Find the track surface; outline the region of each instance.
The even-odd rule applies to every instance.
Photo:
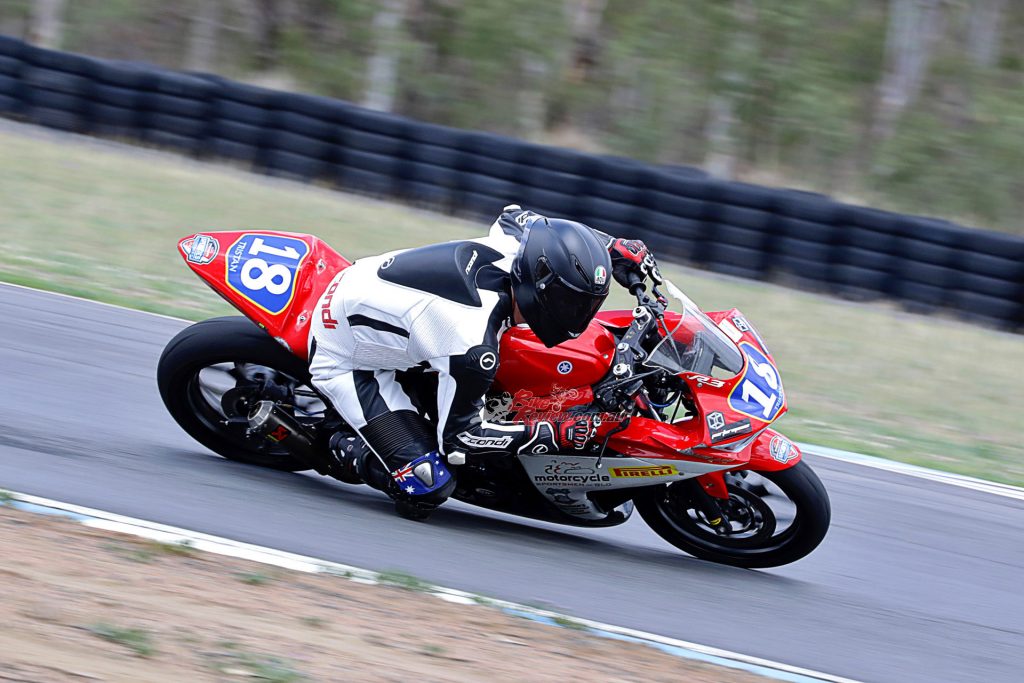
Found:
[[[374,492],[309,475],[284,474],[228,462],[212,455],[180,431],[163,409],[155,387],[155,365],[162,347],[183,323],[0,284],[0,487],[374,569],[401,569],[431,582],[522,602],[545,604],[569,613],[867,681],[1020,681],[1019,657],[1024,650],[1024,503],[825,459],[809,459],[831,491],[834,526],[822,546],[808,558],[789,567],[755,572],[713,565],[680,554],[649,531],[637,517],[618,528],[591,531],[522,521],[455,503],[440,509],[426,525],[395,518],[389,502]]]

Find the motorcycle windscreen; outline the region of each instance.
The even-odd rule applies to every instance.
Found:
[[[664,318],[658,325],[663,338],[644,361],[645,365],[663,368],[674,374],[692,372],[724,379],[732,379],[744,368],[743,355],[737,347],[700,308],[672,283],[666,279],[663,286],[669,300],[669,309],[680,311],[680,317],[677,323],[669,328]]]

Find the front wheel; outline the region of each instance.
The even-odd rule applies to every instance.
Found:
[[[635,499],[636,509],[648,525],[661,537],[681,550],[702,559],[745,568],[763,568],[784,565],[802,558],[815,549],[826,535],[830,521],[830,502],[824,486],[808,464],[802,461],[790,468],[774,472],[744,473],[746,477],[726,475],[729,501],[721,501],[725,521],[712,524],[701,510],[693,494],[694,482],[688,481],[650,488]],[[749,479],[760,479],[752,484]]]

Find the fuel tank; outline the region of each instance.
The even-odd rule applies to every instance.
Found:
[[[614,355],[615,340],[613,336],[603,325],[592,321],[581,336],[549,349],[525,326],[515,326],[504,334],[500,343],[500,366],[494,382],[494,389],[515,395],[517,391],[526,390],[537,396],[546,396],[573,388],[588,387],[602,378],[609,371]]]

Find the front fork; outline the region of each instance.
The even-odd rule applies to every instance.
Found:
[[[729,496],[727,486],[724,477],[723,471],[715,471],[697,477],[691,480],[690,491],[697,508],[703,513],[708,523],[715,528],[725,522],[725,512],[721,501],[729,501]]]

